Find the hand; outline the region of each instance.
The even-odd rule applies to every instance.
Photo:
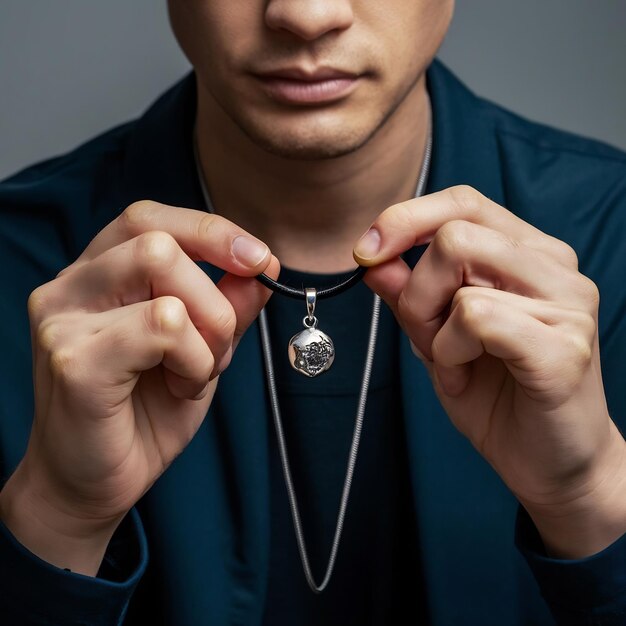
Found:
[[[455,425],[494,468],[532,516],[548,548],[567,557],[602,549],[626,531],[626,443],[608,414],[600,370],[597,324],[599,296],[596,284],[578,272],[577,256],[571,247],[537,229],[470,188],[461,186],[392,206],[382,213],[354,250],[357,262],[371,267],[364,280],[387,302],[428,370],[440,402]],[[399,256],[407,249],[431,242],[412,271]]]
[[[220,372],[228,366],[239,339],[267,301],[270,292],[252,277],[262,271],[276,277],[279,265],[266,246],[224,218],[198,211],[145,201],[134,203],[97,235],[80,257],[50,282],[34,290],[29,300],[34,366],[35,416],[26,454],[16,471],[15,481],[28,489],[31,501],[36,497],[48,515],[74,527],[63,532],[81,534],[119,521],[187,445],[200,427],[213,397]],[[193,260],[205,260],[227,271],[216,286]]]

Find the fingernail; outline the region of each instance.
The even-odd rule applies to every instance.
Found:
[[[354,249],[354,253],[361,258],[368,259],[375,257],[379,251],[381,246],[381,237],[379,231],[375,228],[371,227],[360,239]]]
[[[269,252],[268,247],[263,243],[253,238],[244,235],[240,235],[233,240],[232,247],[232,252],[238,261],[247,266],[254,267],[263,261]]]

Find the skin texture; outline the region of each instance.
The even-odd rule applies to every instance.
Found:
[[[195,68],[198,79],[198,144],[204,172],[216,210],[266,242],[284,265],[305,270],[314,265],[324,272],[353,268],[352,244],[384,207],[413,196],[426,138],[428,107],[424,73],[442,41],[452,15],[453,2],[437,0],[379,2],[336,0],[205,1],[197,0],[172,0],[169,4],[171,23],[181,46]],[[254,73],[294,67],[310,72],[320,68],[334,68],[360,75],[358,87],[347,97],[319,106],[286,104],[266,95]]]
[[[608,415],[601,380],[597,341],[597,289],[578,271],[574,252],[468,188],[456,188],[411,201],[423,154],[429,111],[424,74],[452,19],[453,2],[442,0],[210,0],[170,0],[172,27],[198,76],[197,137],[202,166],[218,216],[144,201],[134,204],[98,234],[78,260],[32,294],[29,304],[33,343],[36,413],[26,455],[0,494],[0,515],[18,540],[48,562],[94,576],[109,540],[124,515],[191,440],[205,415],[222,371],[229,363],[238,340],[270,296],[252,277],[263,270],[277,277],[280,262],[295,268],[335,272],[352,267],[354,242],[375,222],[373,244],[354,251],[356,261],[371,266],[365,282],[385,299],[416,348],[452,421],[476,446],[530,512],[550,551],[561,556],[584,556],[602,549],[626,530],[626,445]],[[331,67],[359,75],[351,92],[330,102],[294,104],[273,97],[254,74],[289,67],[305,72]],[[398,257],[405,249],[425,240],[433,243],[412,272]],[[201,258],[228,271],[217,286],[194,265]],[[551,280],[549,294],[536,277]],[[265,242],[255,254],[250,241]]]
[[[218,106],[248,139],[266,151],[292,159],[315,160],[336,157],[355,151],[369,141],[397,109],[403,100],[418,92],[416,86],[442,39],[450,18],[452,3],[438,0],[382,3],[344,0],[238,0],[211,2],[200,0],[176,0],[169,3],[171,22],[182,48],[196,69],[200,85],[199,108],[201,117]],[[255,74],[295,66],[303,68],[329,67],[361,75],[362,84],[348,99],[322,106],[295,106],[278,102],[260,89]]]
[[[371,268],[366,275],[367,284],[384,298],[413,344],[414,351],[427,368],[438,396],[450,419],[492,466],[532,516],[548,550],[559,557],[578,558],[598,552],[626,532],[626,443],[608,414],[601,375],[597,327],[599,294],[594,282],[579,273],[576,254],[567,244],[543,233],[469,187],[460,186],[393,206],[384,211],[355,248],[355,259]],[[418,243],[431,242],[412,271],[398,255]]]
[[[122,518],[192,439],[205,416],[217,386],[219,372],[227,367],[239,340],[271,294],[253,276],[263,271],[276,278],[279,264],[265,245],[222,217],[142,200],[131,205],[95,237],[78,259],[51,281],[37,288],[29,297],[29,314],[32,332],[36,410],[27,452],[0,494],[0,510],[4,521],[19,541],[44,560],[91,576],[96,574],[110,538]],[[227,271],[216,285],[193,261],[203,259]]]

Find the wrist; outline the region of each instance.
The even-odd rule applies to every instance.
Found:
[[[615,426],[616,435],[609,450],[603,457],[603,462],[587,477],[579,482],[578,488],[567,490],[568,494],[556,499],[557,503],[551,505],[520,502],[528,512],[540,534],[547,552],[551,557],[566,559],[581,559],[602,551],[626,533],[626,442]]]
[[[94,520],[80,519],[55,506],[44,492],[29,480],[21,463],[0,492],[0,518],[19,543],[41,559],[57,567],[90,576],[95,576],[102,562],[106,549],[115,530],[123,518],[122,516],[115,520]]]

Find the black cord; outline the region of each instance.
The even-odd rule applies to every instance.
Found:
[[[331,287],[316,291],[316,300],[327,298],[343,292],[359,282],[367,271],[367,267],[359,266],[347,279]],[[299,299],[305,298],[305,290],[291,287],[278,282],[272,279],[265,274],[263,273],[256,276],[257,280],[270,289],[276,292],[292,298]]]
[[[341,293],[359,282],[363,277],[368,268],[359,266],[347,279],[334,286],[316,291],[316,299],[324,299]],[[262,273],[256,276],[257,280],[273,291],[295,299],[301,299],[306,297],[304,289],[298,289],[279,283]],[[205,203],[207,212],[214,213],[200,164],[200,160],[198,152],[196,130],[194,126],[193,135],[193,145],[194,157],[200,186]]]

